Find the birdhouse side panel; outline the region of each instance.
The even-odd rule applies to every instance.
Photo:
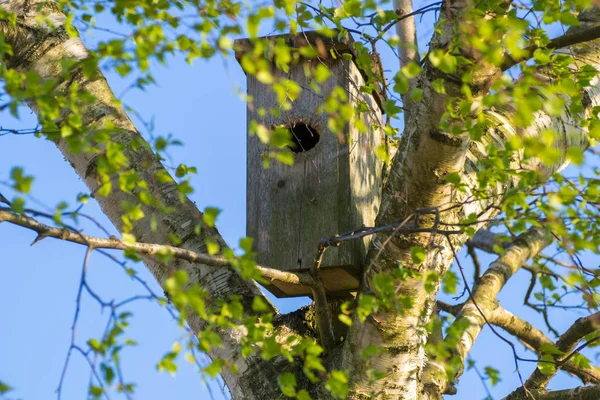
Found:
[[[362,102],[366,104],[367,111],[356,114],[349,125],[347,138],[349,155],[344,161],[349,163],[341,168],[348,173],[344,179],[349,183],[346,187],[341,187],[339,195],[350,199],[346,212],[340,215],[339,225],[342,231],[346,232],[361,226],[374,226],[376,217],[379,209],[382,186],[383,161],[377,154],[377,149],[384,145],[384,138],[382,116],[381,110],[373,96],[360,90],[365,84],[363,76],[353,61],[345,61],[345,68],[348,72],[349,76],[347,89],[351,103],[355,106]],[[360,240],[355,240],[342,243],[339,248],[341,253],[350,258],[342,261],[359,267],[363,261],[370,242],[370,236]],[[359,129],[359,125],[366,127],[366,131]]]

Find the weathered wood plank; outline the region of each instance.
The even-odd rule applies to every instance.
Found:
[[[295,127],[304,124],[319,134],[319,140],[311,150],[297,152],[293,167],[277,163],[264,170],[262,163],[263,153],[268,150],[255,135],[248,137],[247,183],[247,235],[254,238],[259,263],[283,270],[296,270],[308,268],[314,261],[319,240],[364,225],[373,225],[378,210],[382,183],[382,163],[375,153],[383,140],[380,110],[373,96],[361,92],[360,88],[364,83],[363,76],[352,60],[340,59],[304,60],[304,64],[292,66],[288,73],[274,71],[275,75],[282,76],[298,83],[304,89],[289,111],[279,107],[275,93],[252,76],[248,76],[248,93],[254,100],[248,107],[248,126],[254,121],[269,127],[281,125]],[[336,87],[345,88],[352,106],[365,101],[372,111],[358,115],[369,128],[369,133],[360,133],[353,122],[346,128],[341,141],[339,135],[328,129],[328,116],[318,109]],[[350,266],[359,270],[369,240],[360,241],[348,242],[327,250],[322,265],[326,267]],[[351,278],[351,272],[340,272],[324,283],[328,292],[349,291],[358,287],[358,280]],[[305,75],[305,68],[313,69],[318,62],[325,62],[332,73],[331,78],[320,84],[316,91],[311,88],[312,78]],[[304,291],[283,286],[274,289],[274,294],[291,296],[306,295]],[[266,109],[267,113],[258,111]]]

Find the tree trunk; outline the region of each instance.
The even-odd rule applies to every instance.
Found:
[[[516,185],[516,180],[505,186],[498,185],[486,200],[478,200],[471,191],[458,192],[444,179],[451,174],[460,173],[464,182],[477,189],[476,174],[478,170],[477,163],[486,157],[485,146],[491,143],[502,149],[512,136],[536,137],[549,128],[559,132],[554,144],[560,153],[560,159],[552,165],[543,164],[537,159],[522,160],[522,152],[513,160],[510,167],[538,171],[541,183],[566,165],[568,151],[574,149],[585,150],[588,146],[587,129],[579,127],[578,121],[568,110],[568,101],[561,117],[551,116],[541,111],[536,114],[534,123],[528,129],[517,129],[514,123],[514,111],[510,108],[484,111],[490,127],[479,143],[472,141],[466,133],[457,135],[440,131],[439,126],[449,98],[461,96],[462,81],[459,72],[454,76],[443,75],[426,60],[417,84],[423,91],[423,100],[406,109],[406,125],[393,161],[377,221],[378,226],[417,217],[421,226],[434,226],[433,214],[419,215],[419,210],[438,210],[440,221],[449,224],[457,224],[471,214],[477,214],[480,220],[489,220],[498,214],[497,208],[507,191]],[[363,323],[355,317],[344,346],[343,367],[351,372],[355,400],[376,397],[382,399],[440,399],[448,384],[443,360],[428,360],[424,347],[427,339],[425,326],[429,321],[442,278],[452,264],[455,254],[467,239],[467,235],[455,235],[450,238],[426,233],[405,237],[382,232],[375,236],[365,264],[365,286],[361,293],[368,293],[373,290],[373,275],[377,272],[391,272],[400,265],[419,274],[435,272],[438,276],[434,290],[427,291],[422,277],[397,282],[396,294],[411,299],[412,306],[399,309],[377,311]],[[596,40],[573,46],[574,55],[597,60],[600,54],[600,41]],[[430,49],[447,48],[454,24],[449,23],[431,40]],[[600,103],[600,88],[596,77],[593,87],[586,92],[585,114]],[[480,69],[474,79],[473,86],[481,85],[500,71],[497,67],[490,66]],[[426,261],[421,264],[414,264],[410,249],[413,245],[428,249]],[[600,21],[595,9],[582,15],[582,30]],[[367,365],[360,352],[371,344],[385,350],[369,358]],[[441,77],[445,79],[446,94],[440,94],[433,89],[432,82]],[[452,21],[459,21],[465,4],[458,2],[453,5]],[[370,368],[385,372],[384,378],[373,382],[368,373]],[[485,88],[481,86],[476,96],[486,95]],[[484,224],[472,225],[477,230]]]
[[[362,294],[375,291],[373,280],[376,273],[396,271],[399,264],[419,274],[433,272],[437,274],[434,290],[427,290],[421,276],[399,281],[396,294],[410,301],[410,306],[379,310],[362,322],[355,316],[344,344],[330,355],[331,366],[351,372],[351,399],[440,399],[448,381],[441,360],[428,360],[424,347],[427,339],[425,326],[430,319],[435,299],[443,274],[447,272],[457,251],[467,239],[466,235],[447,236],[428,233],[400,236],[382,232],[376,236],[365,263],[365,283]],[[147,206],[142,210],[147,216],[156,215],[156,229],[151,229],[150,217],[134,222],[132,232],[139,241],[168,244],[170,233],[183,239],[182,247],[199,252],[206,252],[205,239],[209,237],[226,247],[217,229],[203,227],[200,235],[194,234],[194,228],[202,219],[202,214],[191,201],[181,202],[176,182],[159,183],[156,176],[167,172],[117,102],[104,77],[99,72],[89,80],[79,67],[67,80],[61,73],[63,60],[83,61],[89,55],[80,39],[68,35],[63,27],[65,16],[44,0],[29,1],[17,0],[1,6],[19,16],[16,28],[0,21],[6,42],[12,45],[14,54],[7,59],[8,66],[22,72],[33,71],[43,78],[57,80],[60,93],[65,94],[76,85],[92,94],[96,101],[85,104],[83,125],[100,129],[114,126],[110,141],[124,145],[129,166],[141,180],[149,183],[148,191],[175,211],[161,214],[155,207]],[[472,192],[458,192],[444,179],[454,173],[460,174],[465,182],[475,184],[476,163],[485,156],[484,146],[471,140],[466,134],[454,135],[439,129],[448,97],[461,95],[460,77],[446,77],[446,94],[436,93],[431,83],[441,75],[427,60],[415,85],[423,90],[423,101],[411,104],[406,114],[406,127],[393,160],[376,225],[384,225],[412,218],[422,226],[431,227],[437,220],[449,224],[457,223],[472,213],[480,214],[481,219],[492,218],[498,211],[493,207],[516,182],[498,187],[489,199],[475,200]],[[240,328],[223,332],[223,348],[213,348],[209,356],[231,361],[240,368],[237,376],[225,369],[223,378],[235,399],[274,399],[282,397],[276,377],[286,370],[302,375],[301,366],[291,365],[281,358],[265,361],[256,356],[246,359],[241,356],[239,341],[244,331]],[[587,145],[587,130],[577,127],[575,118],[566,111],[561,118],[538,113],[535,123],[526,130],[515,129],[511,109],[486,111],[486,117],[494,128],[487,131],[482,144],[494,143],[502,147],[511,136],[536,136],[551,126],[562,135],[555,145],[561,151],[561,160],[549,167],[536,160],[513,159],[514,166],[523,165],[547,178],[565,164],[567,151],[573,148],[584,149]],[[244,281],[235,270],[188,263],[178,259],[172,269],[187,271],[191,284],[197,283],[206,289],[210,298],[226,299],[231,295],[241,296],[243,305],[249,310],[255,296],[263,296],[255,283]],[[98,162],[105,155],[71,151],[66,140],[56,139],[57,146],[93,194],[102,183],[97,172]],[[103,211],[118,229],[123,228],[122,203],[135,198],[135,194],[113,189],[109,196],[94,195]],[[282,321],[277,338],[282,341],[294,334],[304,335],[304,314],[297,314],[292,318],[278,317]],[[594,41],[577,46],[575,52],[595,61],[600,55],[600,42]],[[146,258],[145,263],[161,285],[170,273],[161,263]],[[432,48],[443,48],[448,44],[452,23],[432,40]],[[186,321],[197,334],[207,325],[197,314],[189,313]],[[411,256],[412,246],[428,248],[426,262],[415,264]],[[587,110],[600,103],[600,87],[587,92]],[[360,354],[370,344],[385,350],[365,361]],[[369,369],[386,372],[384,378],[372,382]],[[480,72],[482,81],[499,72],[490,67]],[[34,17],[42,11],[57,28],[52,27]],[[595,10],[587,14],[586,24],[599,21]],[[453,21],[460,20],[460,4],[456,3],[453,10]],[[30,105],[36,113],[40,112],[34,100]],[[63,119],[68,115],[68,110],[63,110]]]
[[[30,1],[18,0],[1,6],[19,16],[15,29],[4,21],[0,22],[0,27],[7,43],[12,46],[14,54],[7,59],[7,66],[22,72],[33,71],[43,79],[56,80],[59,86],[55,93],[66,94],[75,84],[81,90],[85,90],[95,97],[95,101],[86,104],[82,112],[84,126],[102,129],[108,126],[115,126],[110,141],[124,146],[129,166],[140,179],[148,183],[148,192],[174,211],[166,214],[149,205],[143,208],[145,216],[156,215],[156,229],[151,228],[150,218],[144,218],[134,223],[132,232],[138,241],[163,244],[170,244],[169,234],[174,234],[183,240],[181,247],[206,254],[205,238],[210,238],[224,248],[225,244],[216,228],[202,227],[200,236],[194,233],[195,226],[202,221],[202,214],[190,200],[181,201],[175,180],[165,183],[157,182],[157,174],[169,174],[138,132],[118,102],[100,71],[91,79],[86,78],[79,67],[68,79],[61,75],[63,60],[81,61],[88,57],[88,52],[79,37],[70,37],[62,26],[66,18],[53,4],[43,0]],[[242,331],[231,330],[223,334],[223,348],[214,347],[208,356],[230,361],[239,367],[238,375],[224,368],[222,376],[235,399],[254,399],[277,398],[282,394],[275,379],[283,370],[280,359],[267,362],[256,356],[244,360],[238,344]],[[188,263],[181,260],[173,260],[172,270],[184,270],[189,276],[190,284],[198,283],[206,290],[210,299],[226,299],[231,295],[241,296],[243,305],[250,311],[254,296],[264,296],[254,281],[244,281],[235,270]],[[54,142],[65,158],[85,183],[105,214],[120,231],[123,227],[123,202],[139,203],[134,194],[119,190],[115,181],[115,187],[108,196],[94,195],[102,183],[98,178],[96,167],[101,155],[85,152],[72,152],[65,140],[59,139]],[[162,286],[170,272],[161,263],[146,258],[145,264]],[[196,313],[188,313],[186,322],[195,333],[202,331],[206,324]],[[40,12],[57,26],[51,27],[35,18]],[[39,110],[35,101],[29,101],[30,108],[39,115]],[[296,333],[287,329],[282,331],[282,335]],[[143,144],[134,150],[133,142]],[[68,115],[69,110],[64,110],[63,119]]]

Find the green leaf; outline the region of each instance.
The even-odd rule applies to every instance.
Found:
[[[331,75],[331,73],[328,67],[320,63],[316,65],[314,76],[317,81],[317,82],[321,83],[327,80]]]
[[[343,314],[339,314],[338,317],[339,320],[343,323],[348,326],[351,326],[352,324],[352,319],[350,316]]]
[[[292,152],[290,151],[286,151],[282,152],[278,152],[276,156],[277,160],[286,165],[293,165],[294,163],[294,156]]]
[[[383,350],[378,347],[374,345],[368,345],[368,346],[364,348],[361,352],[361,358],[366,359],[382,352]]]
[[[103,388],[98,386],[90,385],[89,392],[93,395],[97,397],[101,396],[104,392],[104,390]]]
[[[19,214],[24,214],[25,212],[25,199],[21,197],[16,197],[18,198],[14,198],[10,205],[11,209]]]
[[[95,339],[91,339],[86,343],[96,352],[98,352],[99,351],[101,347],[99,341]]]
[[[492,367],[486,365],[485,369],[485,373],[490,380],[490,381],[493,387],[494,386],[501,381],[500,376],[500,374],[498,370]]]
[[[437,49],[429,53],[429,59],[433,65],[441,71],[448,74],[454,73],[456,70],[458,62],[456,57],[441,49]]]
[[[452,271],[447,271],[443,276],[442,280],[444,293],[451,294],[456,294],[457,292],[457,287],[459,280],[456,274]]]
[[[410,99],[416,102],[420,102],[422,100],[423,96],[423,90],[419,88],[413,88],[409,94]]]
[[[291,397],[296,397],[296,389],[297,383],[295,375],[289,372],[286,372],[277,378],[279,385],[284,395]]]
[[[266,312],[270,309],[265,301],[260,297],[257,296],[253,298],[252,310],[259,313]]]
[[[556,371],[556,363],[554,359],[551,355],[547,354],[544,354],[540,359],[541,361],[537,363],[538,368],[542,374],[547,375],[553,375]]]
[[[296,398],[298,400],[312,400],[311,396],[309,394],[305,389],[302,389],[297,393]]]
[[[203,220],[206,225],[210,227],[214,227],[217,217],[220,214],[221,210],[217,208],[212,207],[208,207],[204,209]]]
[[[115,376],[114,370],[109,366],[104,363],[101,363],[100,366],[105,382],[110,385],[113,381]]]
[[[172,344],[172,352],[176,354],[177,354],[181,351],[182,347],[180,342],[176,341]]]
[[[134,235],[129,233],[123,232],[122,235],[122,241],[128,244],[134,244],[136,243],[136,239]]]
[[[252,252],[253,239],[249,237],[245,237],[240,239],[240,248],[245,251],[244,252],[248,254]]]
[[[233,45],[233,41],[229,37],[225,36],[223,36],[219,38],[218,45],[220,49],[225,50],[229,50],[231,49]]]
[[[446,94],[445,86],[444,81],[445,83],[444,79],[440,78],[440,79],[435,80],[432,82],[432,86],[434,90],[438,93],[442,94]]]
[[[394,76],[394,88],[393,86],[394,91],[398,93],[403,94],[407,92],[409,87],[409,83],[408,79],[401,70]]]
[[[213,241],[207,241],[206,243],[207,249],[207,253],[210,255],[214,255],[218,254],[220,250],[220,245]]]
[[[410,79],[414,78],[420,74],[422,70],[420,66],[414,62],[410,62],[401,69],[402,73],[409,79]]]
[[[256,73],[256,79],[260,82],[264,84],[271,84],[274,82],[274,78],[272,74],[268,71],[267,70],[263,70]]]
[[[19,167],[15,167],[11,169],[10,175],[13,182],[12,187],[19,192],[26,194],[30,192],[34,177],[25,175],[23,168]]]
[[[171,376],[175,376],[178,368],[177,364],[174,362],[173,358],[168,355],[158,362],[157,369],[160,372],[164,371],[168,372]]]
[[[540,347],[540,352],[545,354],[552,355],[561,355],[564,353],[558,349],[555,345],[548,343],[542,343]]]
[[[343,3],[343,9],[346,15],[348,16],[357,17],[361,16],[362,7],[363,5],[362,1],[358,0],[345,0]]]
[[[416,264],[420,264],[424,262],[427,254],[425,249],[416,246],[412,246],[410,249],[411,252],[412,262]]]
[[[348,393],[348,377],[347,372],[337,370],[331,371],[331,376],[326,382],[325,386],[328,391],[336,398],[343,399],[347,397]]]
[[[1,381],[0,382],[0,394],[3,394],[8,393],[8,392],[13,390],[13,388]]]

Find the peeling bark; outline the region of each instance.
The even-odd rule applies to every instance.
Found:
[[[447,94],[443,95],[432,89],[432,81],[440,77],[440,73],[426,59],[422,74],[417,79],[417,86],[423,90],[423,101],[407,111],[409,118],[399,144],[384,191],[377,225],[403,220],[421,209],[438,209],[443,223],[457,223],[469,214],[476,213],[482,221],[494,217],[497,212],[489,206],[499,204],[503,195],[515,182],[491,192],[488,200],[472,201],[471,193],[456,193],[445,179],[449,174],[459,173],[471,187],[477,187],[476,174],[478,161],[486,157],[485,146],[491,143],[502,149],[511,136],[534,137],[547,129],[553,129],[561,135],[554,145],[560,150],[561,158],[556,164],[548,166],[535,159],[513,159],[513,169],[523,168],[538,172],[542,182],[564,166],[568,149],[587,147],[587,133],[566,110],[562,117],[553,117],[543,112],[537,113],[534,124],[525,130],[517,129],[513,123],[512,109],[486,111],[485,115],[493,128],[488,131],[480,143],[472,142],[466,134],[456,135],[440,131],[438,127],[445,110],[446,100],[452,96],[460,96],[460,76],[445,76]],[[422,374],[427,361],[424,346],[426,341],[425,324],[429,321],[437,289],[428,294],[421,279],[409,279],[398,284],[397,295],[410,297],[413,302],[411,309],[395,310],[380,310],[362,324],[355,318],[344,347],[344,367],[352,371],[354,398],[373,396],[383,399],[440,399],[446,387],[446,377],[442,365],[434,373],[435,362]],[[404,236],[381,234],[375,237],[366,261],[367,270],[365,278],[366,288],[362,291],[368,293],[370,280],[375,271],[391,271],[399,265],[418,271],[434,271],[441,277],[453,262],[453,252],[446,238],[427,234]],[[430,49],[445,48],[449,42],[453,23],[432,39]],[[427,261],[419,266],[412,263],[410,246],[418,246],[429,249]],[[369,345],[374,345],[386,350],[370,359],[368,368],[360,359],[360,350]],[[600,42],[595,41],[581,46],[575,53],[590,56],[599,54]],[[475,84],[483,83],[499,71],[495,66],[480,69]],[[385,377],[373,383],[369,381],[367,371],[369,367],[386,372]],[[452,20],[459,21],[463,3],[452,3]],[[587,92],[592,106],[599,104],[598,88],[593,88]],[[467,238],[459,235],[450,238],[457,251]],[[433,217],[421,218],[420,222],[429,227],[433,222]]]
[[[515,166],[535,171],[546,178],[564,166],[568,149],[587,147],[587,131],[577,126],[577,119],[566,112],[557,118],[539,111],[532,126],[523,130],[515,129],[511,108],[486,111],[485,115],[491,127],[480,144],[472,142],[466,133],[455,135],[438,129],[449,97],[460,95],[460,76],[444,76],[426,60],[421,74],[413,84],[423,90],[423,100],[418,103],[407,102],[406,127],[391,166],[376,226],[393,224],[411,217],[420,225],[430,227],[437,219],[448,224],[456,223],[473,212],[485,218],[492,218],[498,212],[490,205],[497,205],[513,183],[495,188],[489,199],[473,201],[472,192],[457,193],[445,177],[458,172],[469,185],[476,185],[477,162],[486,156],[485,145],[494,143],[501,148],[511,136],[536,136],[550,127],[561,134],[555,145],[561,152],[561,160],[552,166],[543,165],[539,160],[513,160]],[[152,194],[176,211],[159,217],[156,230],[151,230],[149,219],[143,219],[134,225],[133,232],[139,241],[167,245],[169,232],[184,239],[182,247],[198,253],[206,253],[205,239],[209,237],[222,247],[226,245],[216,229],[204,228],[200,236],[194,234],[194,225],[203,219],[201,213],[189,199],[181,204],[175,183],[157,183],[155,177],[159,171],[166,172],[147,144],[133,150],[132,141],[145,143],[115,98],[104,77],[99,73],[91,80],[76,72],[67,81],[61,75],[61,61],[67,59],[78,61],[85,59],[88,53],[80,39],[69,37],[62,26],[66,18],[52,4],[41,0],[0,1],[0,6],[19,15],[16,29],[0,21],[5,41],[13,46],[15,54],[6,60],[9,66],[19,71],[34,71],[44,79],[55,79],[59,84],[57,93],[64,93],[75,84],[93,95],[97,101],[84,110],[84,125],[101,129],[109,123],[115,127],[111,140],[124,144],[129,163],[143,181],[148,182]],[[351,399],[439,399],[447,385],[444,364],[428,359],[423,347],[428,339],[425,327],[432,315],[437,291],[426,290],[423,280],[411,278],[398,284],[397,294],[412,299],[412,306],[404,309],[378,310],[362,324],[355,315],[351,329],[334,325],[334,340],[347,336],[343,345],[331,351],[328,365],[351,372]],[[371,293],[374,273],[394,270],[400,265],[417,272],[435,272],[441,277],[451,266],[455,252],[468,238],[464,235],[441,235],[430,231],[401,235],[385,232],[376,234],[365,263],[365,283],[361,293]],[[227,359],[237,364],[241,373],[236,376],[225,370],[223,377],[235,399],[273,399],[282,397],[275,378],[286,369],[295,373],[301,386],[311,386],[303,377],[301,366],[288,364],[282,357],[267,362],[257,357],[243,359],[238,345],[241,333],[233,330],[225,333],[224,346],[211,352],[210,356]],[[178,259],[172,268],[187,271],[192,283],[197,283],[207,290],[210,297],[224,299],[233,294],[241,296],[245,305],[249,305],[254,297],[263,295],[255,283],[243,281],[235,271]],[[525,238],[514,246],[492,266],[475,289],[477,303],[494,311],[495,295],[526,258],[538,252],[547,242],[547,237],[536,232],[534,241]],[[275,330],[278,340],[283,341],[295,334],[315,337],[315,309],[309,308],[286,316],[276,315]],[[64,140],[57,140],[57,146],[93,194],[99,186],[95,155],[71,152]],[[114,189],[109,197],[95,196],[103,211],[118,228],[122,228],[122,203],[132,199],[131,195]],[[483,323],[472,302],[463,307],[459,316],[472,322],[457,351],[464,360]],[[597,60],[600,55],[600,40],[574,46],[576,56]],[[456,22],[449,23],[432,39],[431,48],[447,48]],[[145,263],[161,284],[170,272],[148,258]],[[475,83],[477,87],[498,73],[498,67],[486,66],[479,71]],[[423,264],[413,264],[410,249],[413,245],[429,249]],[[453,2],[445,22],[458,21],[466,2]],[[595,26],[600,19],[596,9],[583,14],[581,19],[586,27]],[[600,87],[587,91],[587,110],[600,103]],[[360,351],[370,345],[374,345],[384,350],[365,362]],[[187,322],[196,333],[206,325],[197,315],[190,314]],[[581,398],[595,392],[589,387],[563,393],[570,398]],[[432,82],[441,77],[447,79],[446,94],[435,92]],[[370,369],[387,372],[384,378],[373,382],[367,374]],[[321,399],[329,396],[316,384],[311,392]],[[54,26],[34,17],[40,12],[45,13]],[[545,339],[522,337],[532,346]],[[403,31],[408,42],[415,40],[413,31]],[[148,206],[143,210],[147,215],[158,214],[156,209]],[[418,213],[422,209],[436,210],[438,215]],[[404,62],[415,58],[416,54],[405,52]],[[408,19],[398,26],[413,26],[413,19]],[[409,2],[396,1],[397,6],[408,8]],[[35,112],[39,112],[33,101],[29,103]]]
[[[157,210],[148,206],[143,209],[146,215],[157,215],[157,230],[151,229],[149,217],[136,222],[132,232],[139,241],[161,244],[170,244],[169,233],[185,239],[181,247],[200,253],[206,253],[205,238],[210,238],[222,247],[227,246],[215,228],[203,227],[201,235],[194,234],[194,226],[202,220],[202,214],[190,200],[180,201],[175,181],[162,184],[157,182],[156,175],[159,171],[167,172],[141,136],[117,101],[106,80],[99,71],[94,79],[87,79],[75,70],[70,80],[64,80],[61,74],[61,61],[68,59],[79,61],[89,56],[81,39],[68,36],[62,25],[65,19],[54,4],[43,0],[13,0],[0,3],[5,9],[18,15],[16,30],[4,21],[0,22],[0,28],[7,42],[13,47],[14,55],[6,60],[8,66],[22,72],[29,71],[35,72],[43,79],[53,79],[60,83],[56,93],[66,93],[74,83],[95,97],[96,101],[83,110],[84,125],[102,129],[110,122],[115,128],[111,140],[124,145],[130,167],[134,169],[140,178],[148,183],[151,194],[173,209],[172,213],[157,214]],[[277,398],[281,393],[275,377],[282,372],[282,366],[272,362],[266,362],[257,357],[243,359],[238,344],[240,332],[230,331],[223,334],[223,347],[213,349],[209,355],[227,360],[238,365],[240,374],[236,375],[225,369],[222,376],[235,399],[254,399]],[[207,290],[210,299],[225,299],[234,294],[242,297],[242,302],[250,309],[254,296],[263,296],[256,283],[244,281],[234,269],[213,267],[201,264],[195,264],[179,259],[172,263],[173,270],[182,270],[188,273],[191,284],[197,283]],[[56,142],[58,148],[93,194],[100,187],[95,171],[96,154],[71,152],[63,139]],[[137,202],[131,195],[114,188],[109,196],[95,196],[102,210],[118,229],[122,228],[122,205],[123,201]],[[160,264],[146,258],[145,263],[161,285],[170,273]],[[206,323],[196,314],[190,313],[186,320],[194,332],[200,332]],[[55,25],[50,27],[43,19],[35,19],[40,12]],[[129,145],[133,140],[146,144],[135,150]],[[33,111],[38,112],[34,102],[28,102]]]

